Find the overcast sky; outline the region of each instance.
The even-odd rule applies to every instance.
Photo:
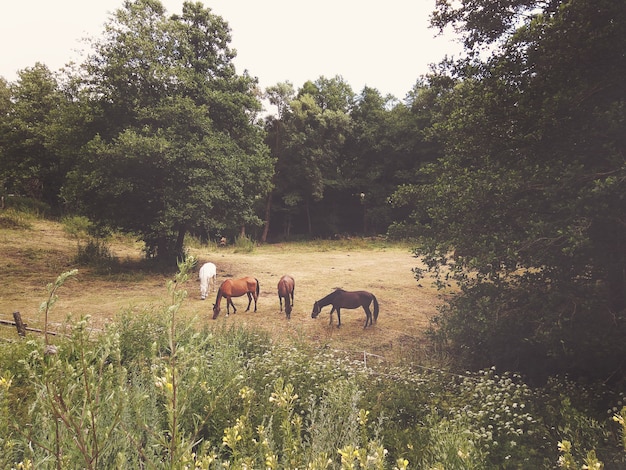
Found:
[[[436,0],[390,0],[375,2],[360,0],[317,0],[313,2],[301,2],[297,0],[202,0],[203,4],[225,19],[231,27],[232,45],[238,52],[235,64],[239,73],[246,69],[253,76],[258,77],[262,88],[289,80],[297,89],[307,80],[314,80],[322,76],[330,78],[340,74],[357,94],[367,85],[376,88],[383,94],[389,93],[402,100],[420,76],[428,72],[430,63],[438,62],[446,55],[457,55],[462,48],[453,40],[436,36],[437,31],[428,28],[428,19]],[[9,81],[15,81],[17,71],[41,62],[55,72],[71,60],[80,61],[78,51],[86,47],[81,38],[99,36],[111,12],[123,6],[123,0],[29,0],[25,1],[4,1],[0,11],[0,75]],[[168,15],[181,12],[183,0],[162,0]]]

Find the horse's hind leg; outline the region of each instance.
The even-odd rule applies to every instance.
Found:
[[[253,297],[251,293],[249,292],[247,292],[247,294],[249,302],[247,307],[246,312],[249,311],[252,301],[252,297]],[[255,304],[256,306],[256,301]],[[255,310],[256,312],[256,307]]]
[[[279,299],[280,307],[280,312],[284,311],[283,310],[282,298],[280,294],[278,295]]]
[[[369,306],[365,306],[363,307],[366,315],[366,318],[364,328],[367,328],[368,325],[372,325],[372,314],[369,308]]]
[[[340,308],[335,309],[337,310],[337,314],[338,322],[337,328],[339,328],[341,325]]]

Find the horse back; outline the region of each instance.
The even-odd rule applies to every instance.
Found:
[[[199,272],[199,276],[201,279],[205,279],[216,275],[216,267],[215,263],[207,262],[200,268]]]
[[[228,279],[224,281],[221,285],[220,289],[225,296],[236,297],[242,296],[249,292],[251,293],[258,292],[258,282],[255,278],[251,277],[246,277],[238,279]]]
[[[279,281],[278,286],[278,291],[281,296],[285,296],[289,294],[293,291],[295,286],[295,282],[293,278],[288,275],[283,275]]]
[[[366,291],[351,291],[337,290],[335,299],[332,304],[342,308],[355,309],[364,306],[368,306],[372,301],[374,296],[370,293]]]

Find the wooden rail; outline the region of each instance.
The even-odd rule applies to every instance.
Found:
[[[40,329],[30,327],[22,321],[21,315],[18,311],[13,312],[14,321],[0,319],[0,324],[9,326],[13,326],[17,328],[18,335],[23,337],[26,335],[26,331],[30,331],[44,334],[44,331]],[[57,333],[52,331],[46,332],[51,335],[57,335]]]

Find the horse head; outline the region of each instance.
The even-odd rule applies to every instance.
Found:
[[[320,314],[321,310],[321,309],[318,302],[316,301],[314,304],[311,316],[313,318],[315,318]]]
[[[218,316],[220,312],[220,307],[216,304],[214,304],[213,307],[213,319],[215,320]]]

